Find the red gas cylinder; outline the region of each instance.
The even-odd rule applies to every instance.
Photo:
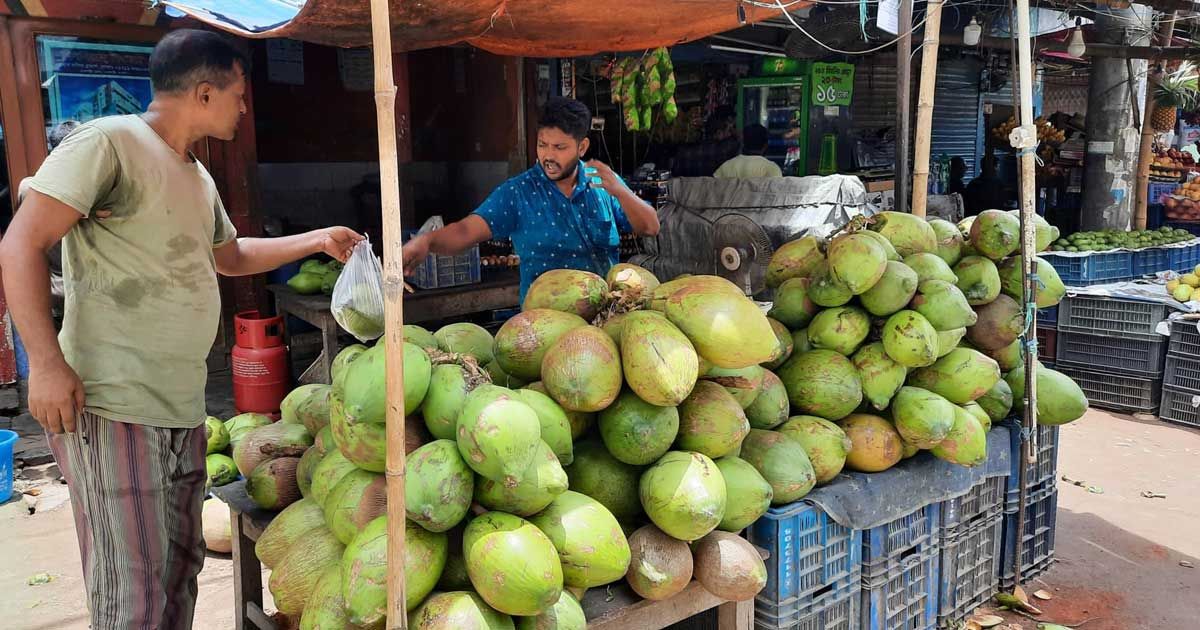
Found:
[[[247,311],[235,314],[235,345],[232,351],[232,372],[235,407],[239,413],[252,412],[266,414],[277,414],[280,409],[280,404],[290,390],[290,374],[288,352],[283,342],[283,320],[281,316],[264,317],[257,311]]]

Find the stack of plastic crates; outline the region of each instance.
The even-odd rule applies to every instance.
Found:
[[[1165,357],[1167,353],[1167,338],[1155,331],[1157,325],[1168,317],[1171,308],[1163,303],[1121,299],[1101,296],[1080,295],[1064,299],[1059,306],[1059,314],[1055,368],[1076,381],[1094,406],[1125,412],[1155,412],[1159,406]]]
[[[862,532],[839,525],[817,506],[802,501],[788,505],[773,507],[749,528],[747,536],[751,542],[770,551],[767,583],[755,600],[755,627],[764,630],[787,629],[810,630],[858,630],[860,619]]]
[[[1200,427],[1200,321],[1178,319],[1171,322],[1171,333],[1168,345],[1168,350],[1159,417],[1164,420],[1192,427]]]
[[[1060,444],[1060,429],[1055,426],[1037,425],[1037,447],[1035,463],[1025,463],[1026,513],[1026,525],[1021,546],[1023,581],[1041,574],[1053,562],[1055,534],[1055,512],[1057,505],[1057,463]],[[1007,481],[1004,505],[1004,520],[1000,572],[1000,589],[1010,589],[1015,585],[1013,563],[1017,548],[1016,535],[1021,483],[1020,468],[1022,464],[1020,418],[1015,418],[1010,422],[1011,448],[1010,459],[1012,466]]]
[[[1064,284],[1068,286],[1085,286],[1123,281],[1133,278],[1133,254],[1128,251],[1113,251],[1111,252],[1097,252],[1082,256],[1067,256],[1048,252],[1040,254],[1040,257],[1053,266]]]
[[[941,508],[939,588],[938,603],[938,626],[943,628],[954,627],[980,605],[988,602],[998,589],[1003,528],[1003,510],[1007,487],[1007,475],[983,478],[963,496],[944,501]]]
[[[862,588],[861,609],[863,630],[889,630],[893,629],[922,630],[935,628],[937,623],[940,561],[938,544],[941,521],[941,503],[924,506],[912,513],[862,533]]]

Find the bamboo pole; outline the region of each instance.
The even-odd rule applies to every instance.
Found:
[[[1141,132],[1135,184],[1136,198],[1133,229],[1140,230],[1147,228],[1148,191],[1153,139],[1155,133],[1151,123],[1156,107],[1154,92],[1159,80],[1159,72],[1151,72],[1148,77],[1141,124]],[[1157,36],[1159,45],[1166,45],[1170,43],[1175,23],[1175,11],[1164,14]]]
[[[387,629],[406,630],[405,537],[406,513],[405,486],[405,428],[403,374],[403,261],[401,247],[402,234],[395,113],[396,89],[393,76],[389,4],[388,0],[370,0],[372,43],[381,189],[386,348],[386,482],[388,526],[387,563]]]
[[[922,46],[922,61],[917,110],[917,124],[916,128],[912,191],[912,215],[926,217],[930,157],[931,131],[934,102],[938,56],[940,23],[944,0],[929,0],[926,7],[927,17],[924,29],[924,38]]]
[[[1030,11],[1029,0],[1016,0],[1018,94],[1020,102],[1019,111],[1020,128],[1010,138],[1018,154],[1019,166],[1019,195],[1021,226],[1021,247],[1024,276],[1023,286],[1026,326],[1025,338],[1027,351],[1024,356],[1025,380],[1022,451],[1021,464],[1019,468],[1019,493],[1016,542],[1018,548],[1014,556],[1014,579],[1017,586],[1021,585],[1022,569],[1022,552],[1026,507],[1026,468],[1037,452],[1036,329],[1036,307],[1035,302],[1037,279],[1035,205],[1035,153],[1037,145],[1037,134],[1033,119],[1033,64],[1030,40]]]
[[[897,79],[896,142],[894,160],[894,179],[895,209],[899,212],[908,212],[911,188],[909,159],[911,120],[911,84],[912,22],[913,0],[900,0],[898,28],[901,32],[897,45],[897,59],[896,63]]]

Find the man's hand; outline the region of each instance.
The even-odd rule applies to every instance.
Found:
[[[585,163],[585,169],[595,169],[595,172],[590,174],[586,172],[582,175],[588,178],[589,184],[600,187],[614,197],[619,197],[620,193],[628,190],[613,170],[606,164],[598,160],[593,159]],[[599,177],[601,181],[600,185],[591,182],[591,177]]]
[[[30,372],[29,387],[29,410],[47,432],[52,434],[71,433],[76,430],[76,420],[83,411],[85,403],[84,387],[82,382],[74,370],[63,359],[44,367],[33,367]]]
[[[355,245],[365,238],[347,227],[339,226],[327,227],[317,231],[319,242],[320,251],[334,258],[343,263],[347,262]]]
[[[404,270],[405,275],[410,275],[415,271],[417,266],[424,262],[429,252],[429,238],[427,234],[415,236],[402,246]]]

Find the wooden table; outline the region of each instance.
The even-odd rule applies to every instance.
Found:
[[[588,621],[588,630],[658,630],[686,620],[700,613],[717,608],[719,630],[749,630],[753,627],[754,601],[728,602],[717,598],[694,580],[680,593],[669,599],[655,602],[641,599],[623,580],[609,585],[589,589],[581,603]],[[236,630],[277,630],[277,626],[263,608],[262,566],[255,554],[255,543],[275,514],[258,508],[246,494],[245,480],[212,489],[212,494],[230,506]]]
[[[517,307],[519,297],[519,273],[507,271],[488,276],[480,283],[442,289],[418,290],[403,297],[405,323],[419,323],[449,319],[482,312]],[[300,295],[285,285],[270,285],[266,288],[274,295],[276,314],[294,316],[321,330],[322,350],[320,356],[298,379],[299,383],[329,383],[332,363],[339,349],[338,338],[340,328],[330,311],[331,297],[323,295]],[[285,327],[285,343],[290,343],[290,334]]]

